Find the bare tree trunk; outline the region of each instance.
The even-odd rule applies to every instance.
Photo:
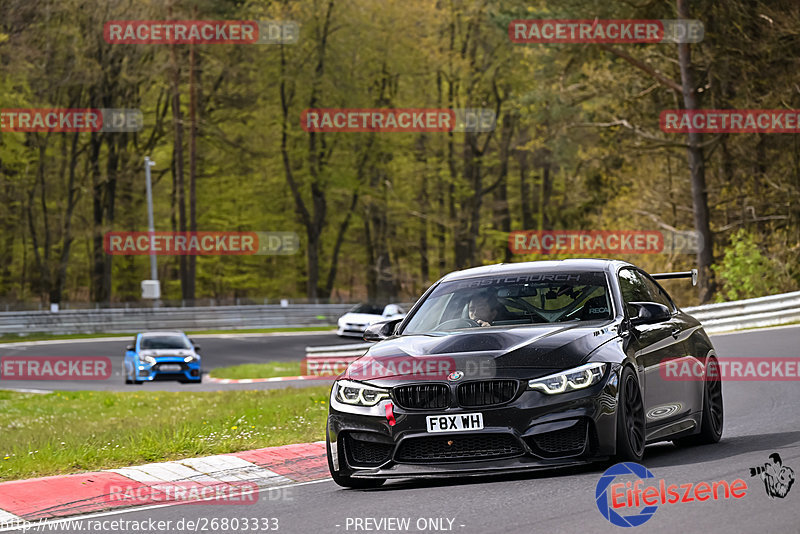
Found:
[[[550,199],[552,192],[552,186],[551,169],[549,163],[545,163],[542,167],[541,207],[542,229],[551,230],[552,222],[551,218],[549,214]]]
[[[507,115],[503,124],[503,128],[500,143],[500,165],[498,173],[498,186],[495,192],[495,215],[496,227],[506,234],[510,233],[511,229],[511,219],[508,200],[508,195],[507,178],[509,166],[509,158],[511,150],[510,146],[515,126],[515,119],[513,115]],[[503,254],[503,262],[511,262],[511,252],[506,239]]]
[[[79,187],[75,185],[76,173],[76,168],[78,161],[78,147],[79,133],[74,133],[72,138],[68,176],[67,195],[67,205],[63,222],[62,248],[55,277],[55,282],[51,292],[50,299],[51,303],[60,303],[62,300],[71,246],[73,240],[71,234],[72,220],[74,209],[77,203]]]
[[[426,217],[420,218],[419,239],[420,267],[420,274],[423,285],[427,284],[430,277],[430,271],[428,253],[428,223]],[[421,187],[417,199],[421,210],[423,214],[429,213],[427,177],[421,181]]]
[[[531,207],[538,204],[534,203],[529,182],[529,174],[528,153],[525,151],[516,151],[516,157],[519,169],[520,189],[521,217],[523,229],[528,230],[533,229],[534,222]]]
[[[305,227],[307,239],[307,295],[309,299],[316,300],[319,294],[320,254],[320,241],[327,213],[327,202],[322,184],[323,179],[322,175],[327,162],[324,134],[309,131],[308,148],[308,161],[311,178],[310,188],[311,192],[311,211],[307,208],[300,191],[300,185],[294,176],[288,150],[288,133],[289,123],[296,119],[290,118],[290,106],[294,92],[287,87],[285,74],[287,62],[283,47],[281,47],[281,75],[280,90],[282,113],[282,126],[281,153],[285,177],[290,187],[295,204],[295,209]],[[324,74],[325,56],[335,1],[329,0],[321,33],[317,37],[319,41],[316,48],[317,59],[308,108],[315,108],[318,102],[320,88]]]
[[[115,211],[117,176],[118,176],[120,155],[120,147],[125,146],[125,134],[121,133],[114,134],[106,134],[105,138],[108,149],[105,186],[103,211],[104,213],[104,227],[108,229],[112,229],[115,219]],[[112,274],[113,256],[108,256],[103,263],[102,280],[102,292],[105,296],[109,303],[112,295]]]
[[[103,280],[104,268],[107,257],[103,247],[103,232],[104,228],[103,205],[102,199],[104,190],[99,165],[99,156],[103,141],[101,133],[91,134],[89,152],[92,195],[93,228],[92,245],[92,263],[90,293],[92,300],[96,302],[105,302],[109,300],[109,295],[105,293]]]
[[[706,303],[710,301],[716,289],[712,268],[713,260],[713,238],[710,228],[710,218],[708,206],[703,149],[702,148],[702,133],[689,131],[688,136],[688,158],[690,170],[694,220],[695,228],[701,236],[702,245],[697,254],[697,265],[699,273],[698,288],[701,303]],[[681,43],[678,48],[684,106],[687,111],[693,111],[700,108],[698,95],[695,86],[689,44]],[[678,18],[689,19],[688,1],[684,0],[677,0]]]
[[[192,233],[197,231],[196,202],[197,152],[196,145],[198,132],[197,119],[197,62],[195,46],[191,42],[189,67],[190,71],[190,103],[189,107],[190,119],[189,156],[189,229]],[[187,274],[187,289],[186,293],[189,299],[195,299],[196,276],[196,256],[192,255],[188,257]],[[193,10],[195,20],[197,16],[197,6]]]
[[[184,177],[183,146],[183,119],[181,111],[180,92],[180,69],[178,64],[175,44],[170,44],[170,54],[172,70],[172,110],[174,133],[173,149],[174,167],[174,177],[178,215],[178,229],[181,233],[187,230],[186,215]],[[187,255],[179,255],[179,268],[182,298],[187,299],[191,298],[189,293]]]

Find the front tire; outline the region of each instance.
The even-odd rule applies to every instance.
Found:
[[[704,388],[703,405],[700,431],[698,434],[673,440],[676,446],[683,447],[717,443],[721,439],[724,423],[724,413],[722,393],[722,386],[719,365],[715,357],[709,357],[704,378]]]
[[[640,388],[635,373],[628,367],[624,367],[621,375],[620,382],[619,398],[617,408],[617,440],[615,460],[639,462],[643,459],[645,444],[645,424],[643,402]]]
[[[326,424],[326,453],[330,473],[333,480],[337,485],[347,488],[358,489],[370,489],[379,487],[385,483],[386,479],[358,479],[343,475],[334,470],[332,461],[331,450],[331,444]]]

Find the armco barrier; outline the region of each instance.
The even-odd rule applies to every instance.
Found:
[[[47,311],[1,312],[0,317],[0,333],[45,333],[54,334],[91,333],[122,333],[153,329],[205,330],[210,329],[234,330],[241,329],[280,327],[333,326],[338,318],[351,308],[353,304],[291,304],[285,308],[277,305],[224,306],[181,308],[123,308],[92,310],[64,310],[54,313]],[[709,334],[748,328],[780,325],[800,321],[800,291],[778,295],[688,308],[684,309],[702,322]]]
[[[310,359],[317,358],[344,357],[358,357],[364,354],[373,343],[360,343],[353,344],[330,346],[316,346],[306,347],[306,357]]]
[[[46,333],[51,334],[94,333],[127,333],[153,329],[203,330],[214,329],[230,330],[260,328],[284,327],[331,326],[336,324],[337,319],[351,308],[353,304],[296,304],[285,307],[278,305],[263,305],[219,307],[110,309],[94,310],[63,310],[55,313],[46,311],[6,312],[0,314],[0,333]]]
[[[708,333],[715,333],[752,328],[782,325],[800,321],[800,291],[789,293],[736,301],[685,308],[686,312],[698,319]]]

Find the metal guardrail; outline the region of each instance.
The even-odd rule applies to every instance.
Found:
[[[339,357],[358,357],[364,354],[369,347],[374,343],[360,343],[358,344],[353,344],[329,346],[306,347],[306,359],[323,359]]]
[[[753,328],[783,325],[800,321],[800,291],[789,293],[736,301],[683,308],[685,312],[693,316],[702,323],[705,331],[710,334]],[[337,357],[351,359],[364,354],[372,343],[346,345],[306,347],[306,359],[325,358],[332,359]]]
[[[46,311],[0,312],[0,333],[46,333],[50,334],[95,333],[122,333],[153,329],[206,330],[210,329],[235,330],[257,328],[323,326],[335,325],[337,319],[351,308],[353,304],[291,304],[285,308],[276,304],[218,307],[168,308],[122,308],[91,310],[64,310],[54,313]],[[707,332],[714,333],[757,327],[774,326],[800,321],[800,291],[778,295],[688,308],[684,310],[702,322]]]
[[[708,334],[752,328],[782,325],[800,321],[800,291],[757,298],[684,308],[684,311],[699,320]]]
[[[57,335],[79,333],[127,333],[145,330],[207,330],[211,329],[232,330],[259,328],[286,327],[334,326],[337,319],[351,308],[353,304],[296,304],[285,307],[278,305],[261,305],[222,307],[109,309],[95,310],[63,310],[55,313],[47,311],[0,312],[0,333],[45,333]]]

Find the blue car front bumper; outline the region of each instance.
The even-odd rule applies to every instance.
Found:
[[[181,358],[173,358],[163,357],[157,359],[155,364],[148,364],[140,361],[136,371],[136,381],[174,380],[197,381],[201,381],[201,365],[199,359],[188,363]]]

